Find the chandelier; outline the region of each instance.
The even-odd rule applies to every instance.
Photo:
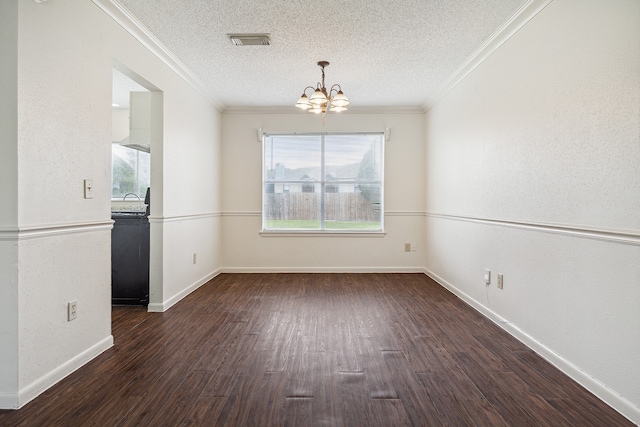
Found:
[[[294,106],[316,114],[322,114],[324,119],[324,115],[327,111],[327,109],[331,112],[339,112],[346,111],[347,107],[350,103],[346,96],[342,92],[340,85],[335,84],[327,91],[325,84],[325,77],[324,68],[330,64],[326,61],[320,61],[316,64],[322,68],[322,82],[317,83],[317,87],[309,86],[305,88],[301,97]],[[309,99],[306,94],[307,89],[315,90]]]

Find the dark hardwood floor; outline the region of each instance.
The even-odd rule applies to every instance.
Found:
[[[18,411],[0,411],[0,426],[169,426],[192,425],[274,426],[620,426],[633,424],[427,277],[420,274],[222,274],[164,313],[146,313],[142,308],[113,307],[114,346]]]

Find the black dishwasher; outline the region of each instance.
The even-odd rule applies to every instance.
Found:
[[[113,213],[114,226],[112,230],[111,247],[112,277],[112,305],[148,305],[149,297],[149,265],[150,243],[150,230],[148,217],[142,213]]]

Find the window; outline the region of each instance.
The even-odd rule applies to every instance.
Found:
[[[335,184],[325,184],[325,192],[328,193],[338,193],[338,186]]]
[[[383,230],[383,168],[384,134],[380,133],[359,134],[265,135],[263,139],[263,231],[327,231],[374,232]]]
[[[150,185],[150,154],[146,152],[123,146],[113,143],[112,148],[112,199],[121,199],[129,193],[134,193],[143,199],[147,189]]]

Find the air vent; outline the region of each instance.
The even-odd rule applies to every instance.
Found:
[[[228,34],[228,36],[234,45],[239,46],[255,46],[270,45],[269,34]]]

